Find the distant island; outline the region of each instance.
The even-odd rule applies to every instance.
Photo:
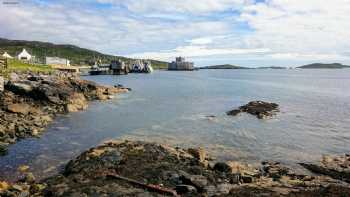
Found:
[[[350,68],[350,66],[345,65],[338,63],[327,64],[319,63],[313,63],[315,64],[310,64],[298,67],[296,68],[307,69],[335,69]]]
[[[224,64],[222,65],[216,65],[210,66],[200,67],[200,69],[248,69],[250,68],[238,66],[229,64]]]

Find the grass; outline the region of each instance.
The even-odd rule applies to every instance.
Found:
[[[5,68],[0,68],[0,75],[5,76],[3,77],[8,77],[9,73],[14,72],[20,73],[27,72],[42,73],[47,74],[51,74],[55,71],[50,66],[46,65],[36,65],[28,63],[13,59],[9,59],[8,62],[8,66],[5,70]]]

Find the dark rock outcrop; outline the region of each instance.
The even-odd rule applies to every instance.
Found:
[[[234,116],[235,116],[242,112],[245,112],[255,116],[260,119],[262,119],[273,116],[274,115],[279,111],[279,105],[275,103],[270,103],[262,101],[252,101],[247,104],[242,106],[237,109],[232,110],[227,112],[227,115]]]
[[[256,168],[236,162],[217,163],[213,168],[208,165],[204,165],[206,161],[199,161],[200,158],[183,149],[170,147],[158,144],[141,142],[120,142],[116,141],[106,143],[96,148],[92,148],[67,164],[63,172],[40,182],[36,182],[34,177],[28,171],[21,182],[11,184],[0,182],[0,195],[6,196],[17,196],[23,194],[35,196],[134,196],[230,196],[244,197],[249,196],[256,197],[267,196],[306,197],[327,196],[350,196],[350,187],[348,183],[325,176],[314,176],[298,174],[277,162],[263,162],[261,167]]]
[[[6,152],[5,146],[9,144],[14,143],[19,139],[27,137],[37,136],[44,131],[46,127],[52,120],[58,114],[73,112],[86,109],[88,105],[88,101],[95,100],[105,100],[111,98],[113,94],[129,91],[125,88],[121,87],[108,87],[100,86],[93,82],[82,80],[76,77],[60,73],[53,75],[36,75],[28,73],[26,74],[13,74],[14,77],[7,82],[4,87],[4,91],[0,91],[0,140],[2,153]]]
[[[304,163],[300,163],[300,166],[301,165],[307,169],[315,173],[329,176],[335,179],[342,180],[347,182],[350,183],[350,155],[345,155],[341,156],[332,156],[334,157],[328,156],[324,156],[319,164]]]

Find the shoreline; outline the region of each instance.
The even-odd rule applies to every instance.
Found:
[[[307,163],[295,164],[310,170],[310,174],[302,174],[294,172],[295,169],[286,166],[278,162],[269,161],[263,162],[256,167],[236,161],[223,162],[212,159],[203,148],[192,148],[186,149],[153,143],[134,141],[113,141],[90,149],[68,163],[62,172],[40,181],[36,181],[32,173],[24,166],[20,169],[23,175],[18,182],[12,183],[0,181],[0,195],[16,196],[25,194],[37,196],[61,196],[117,194],[158,196],[162,195],[179,196],[215,196],[262,196],[341,196],[342,193],[350,195],[350,161],[350,156],[328,157],[322,158],[321,164],[313,164]],[[44,129],[53,119],[57,115],[86,109],[88,101],[109,99],[114,94],[128,92],[127,88],[119,87],[107,87],[71,76],[49,75],[35,75],[29,74],[13,76],[5,85],[5,90],[1,95],[1,112],[9,118],[5,120],[15,120],[27,121],[34,117],[44,118],[42,124],[32,125],[34,127],[23,136],[17,136],[16,133],[21,133],[17,126],[15,130],[15,141],[22,138],[40,136]],[[236,112],[251,112],[243,106]],[[41,129],[36,136],[32,131],[36,128]],[[319,175],[310,175],[312,171]],[[45,115],[51,117],[46,119]],[[29,125],[19,125],[24,127]]]
[[[349,155],[333,157],[323,157],[320,164],[298,164],[317,174],[312,175],[298,173],[278,162],[264,161],[257,167],[237,161],[220,162],[211,158],[203,148],[191,148],[185,149],[161,144],[138,141],[107,141],[102,145],[89,149],[67,163],[61,172],[38,182],[25,166],[20,169],[23,175],[21,180],[15,183],[0,182],[0,194],[6,196],[28,195],[33,196],[100,196],[117,194],[123,196],[233,196],[241,197],[246,196],[303,196],[350,196],[350,174]]]
[[[128,92],[130,90],[120,86],[112,87],[102,86],[90,81],[83,80],[76,76],[71,74],[56,72],[58,73],[50,75],[27,73],[22,74],[12,73],[8,80],[4,80],[4,90],[0,92],[0,155],[6,155],[8,146],[17,142],[18,140],[30,137],[40,137],[40,134],[44,132],[48,126],[58,114],[65,114],[79,111],[87,109],[89,101],[98,100],[107,100],[112,98],[115,94]]]

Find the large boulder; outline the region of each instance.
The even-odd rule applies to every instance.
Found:
[[[85,97],[82,93],[73,93],[68,99],[68,105],[67,103],[66,108],[67,112],[76,112],[78,111],[87,109],[88,105],[88,103]]]
[[[33,89],[33,84],[30,84],[32,83],[28,81],[16,82],[10,81],[6,84],[5,89],[19,95],[24,95],[29,96],[30,93]]]
[[[14,113],[16,113],[26,115],[32,110],[32,107],[30,105],[23,103],[17,103],[15,104],[11,104],[7,106],[7,111]]]
[[[227,115],[234,116],[235,116],[242,112],[245,112],[255,116],[260,119],[262,119],[273,116],[274,115],[279,111],[279,105],[275,103],[271,103],[262,101],[252,101],[247,104],[242,106],[237,109],[232,110],[227,112]]]

